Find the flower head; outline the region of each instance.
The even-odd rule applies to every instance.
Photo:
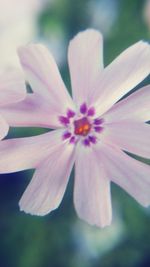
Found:
[[[3,116],[2,117],[1,111],[4,108],[8,108],[9,111],[9,105],[13,103],[16,103],[24,99],[26,94],[25,82],[23,77],[20,72],[11,70],[6,70],[8,71],[2,72],[0,74],[0,140],[4,138],[7,134],[9,129],[9,126],[7,122]]]
[[[150,87],[147,86],[118,102],[124,96],[147,76],[150,71],[150,46],[142,40],[126,50],[104,69],[102,55],[103,46],[101,33],[91,29],[80,33],[70,42],[68,54],[69,66],[71,77],[73,100],[68,93],[62,80],[55,62],[52,56],[43,45],[29,45],[19,49],[19,55],[22,66],[26,74],[26,78],[32,87],[33,93],[27,95],[26,99],[21,103],[9,106],[9,111],[6,107],[3,113],[11,126],[33,126],[46,127],[54,130],[39,136],[7,140],[2,141],[0,145],[0,152],[3,156],[0,162],[0,173],[19,171],[26,169],[35,168],[36,170],[32,179],[21,199],[19,204],[21,209],[28,213],[39,215],[44,215],[57,208],[63,197],[73,165],[75,166],[74,204],[79,217],[91,224],[103,227],[110,224],[112,216],[111,209],[110,182],[113,181],[123,188],[144,206],[150,205],[150,166],[133,159],[123,151],[127,151],[145,157],[150,158],[150,126],[145,123],[150,117]]]

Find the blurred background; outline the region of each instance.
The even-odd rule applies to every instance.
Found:
[[[104,229],[100,229],[92,227],[78,219],[75,213],[72,200],[73,182],[73,174],[72,174],[68,188],[62,203],[60,207],[49,215],[42,217],[31,216],[19,211],[18,202],[28,183],[31,178],[33,170],[13,174],[0,176],[0,267],[150,267],[150,209],[144,209],[120,188],[112,184],[113,216],[113,221],[111,226]],[[67,49],[69,40],[78,32],[89,27],[95,28],[101,31],[104,36],[104,61],[106,65],[114,59],[119,53],[132,44],[141,39],[150,40],[150,1],[138,0],[75,0],[77,1],[65,0],[0,0],[0,69],[11,67],[20,67],[16,52],[17,47],[32,42],[42,42],[52,51],[60,68],[61,73],[70,91],[69,73],[67,63]],[[10,130],[9,137],[20,136],[28,136],[42,133],[46,129],[39,129],[31,128],[23,129],[19,128]],[[146,79],[139,87],[144,84],[150,83],[150,79]],[[141,159],[150,165],[150,161]]]

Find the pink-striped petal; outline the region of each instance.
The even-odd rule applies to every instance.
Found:
[[[150,166],[149,166],[130,157],[116,147],[108,145],[101,145],[97,151],[97,155],[99,156],[100,162],[102,162],[107,172],[108,177],[114,182],[124,189],[126,191],[141,204],[144,206],[146,206],[150,205]]]
[[[136,119],[136,120],[145,122],[150,120],[150,86],[148,85],[139,90],[122,100],[117,103],[104,115],[105,119],[106,120],[111,122],[112,121],[117,121],[125,119]]]
[[[26,126],[31,127],[42,127],[54,129],[61,126],[60,121],[49,104],[45,103],[45,100],[38,94],[35,93],[31,94],[27,94],[27,96],[24,101],[19,102],[19,103],[8,105],[0,109],[0,112],[7,121],[10,126],[17,127],[19,126],[22,127]]]
[[[20,101],[24,99],[26,94],[26,89],[24,77],[22,73],[16,70],[10,70],[0,73],[0,107],[4,106],[11,103],[15,103]]]
[[[101,115],[108,110],[122,97],[132,89],[144,79],[150,72],[150,44],[140,41],[132,46],[126,50],[119,56],[107,67],[104,70],[100,75],[95,85],[95,93],[91,94],[91,98],[94,104],[96,100],[95,107],[96,105],[97,114]]]
[[[47,159],[46,161],[41,163],[38,167],[30,183],[22,197],[19,203],[20,209],[28,213],[41,216],[45,215],[58,207],[61,202],[64,195],[69,178],[74,162],[74,146],[61,144],[60,146],[53,150],[53,151]]]
[[[8,133],[9,127],[7,123],[1,115],[0,116],[0,140],[4,138],[7,134]]]
[[[150,158],[150,125],[142,122],[139,122],[128,120],[124,121],[122,121],[115,123],[106,124],[105,132],[105,136],[106,140],[118,146],[122,149],[129,152],[136,154],[142,157],[149,158]]]
[[[92,93],[94,88],[93,87],[95,80],[100,73],[103,68],[103,42],[102,35],[97,31],[92,29],[88,29],[88,30],[81,32],[70,42],[68,54],[68,58],[70,71],[71,79],[73,94],[73,98],[78,105],[82,104],[84,102],[90,104],[90,93]]]
[[[62,80],[58,69],[55,61],[53,57],[50,53],[47,48],[42,45],[38,44],[36,45],[32,44],[27,46],[19,48],[18,52],[22,66],[26,74],[26,78],[31,86],[33,91],[37,93],[45,99],[45,103],[47,102],[53,110],[53,112],[61,114],[68,108],[73,108],[74,106],[71,97],[70,97]]]
[[[8,173],[15,172],[27,169],[30,169],[38,167],[41,162],[42,161],[47,158],[47,157],[53,150],[55,148],[62,143],[62,130],[57,130],[48,133],[32,137],[21,138],[4,140],[0,142],[0,173]]]
[[[94,225],[101,227],[107,226],[111,223],[112,215],[111,204],[110,187],[110,183],[103,167],[99,160],[97,159],[96,155],[93,150],[89,147],[79,147],[77,157],[75,164],[75,177],[74,198],[74,202],[77,213],[80,218],[88,222],[89,224]]]

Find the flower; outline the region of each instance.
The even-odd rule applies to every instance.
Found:
[[[16,55],[16,51],[17,47],[25,43],[27,43],[37,35],[36,22],[38,14],[41,12],[46,3],[46,0],[42,1],[43,0],[11,0],[11,4],[9,0],[1,0],[0,3],[0,59],[1,57],[0,64],[0,68],[7,67],[15,67],[19,68],[20,67],[18,59]]]
[[[22,66],[26,74],[26,78],[32,87],[33,93],[28,94],[25,100],[21,103],[9,106],[3,109],[3,114],[11,126],[33,126],[46,127],[55,130],[37,136],[0,141],[0,172],[5,173],[19,171],[32,168],[36,169],[33,177],[19,203],[21,210],[34,215],[45,215],[58,207],[63,197],[73,165],[75,164],[74,203],[78,216],[90,224],[102,227],[111,224],[112,214],[110,190],[110,181],[114,182],[123,188],[141,204],[147,207],[150,203],[150,166],[136,160],[125,153],[127,151],[145,157],[150,158],[150,127],[146,122],[150,117],[150,86],[147,86],[118,102],[127,93],[143,80],[150,73],[150,46],[142,40],[126,50],[104,69],[103,65],[102,54],[103,47],[101,34],[95,30],[89,29],[80,33],[70,42],[68,54],[69,67],[71,76],[73,99],[69,95],[58,71],[57,66],[52,56],[43,45],[29,45],[19,49],[19,55]]]
[[[16,103],[24,99],[26,94],[26,90],[24,78],[19,71],[9,70],[0,73],[0,140],[4,138],[7,134],[9,129],[9,124],[8,126],[7,119],[6,121],[1,113],[1,109],[6,108],[9,110],[9,105],[13,103]]]

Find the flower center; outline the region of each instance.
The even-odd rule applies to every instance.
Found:
[[[99,137],[99,135],[103,130],[103,125],[104,121],[103,118],[95,117],[95,111],[94,107],[87,107],[86,103],[83,103],[79,108],[79,110],[77,114],[74,110],[67,109],[66,111],[66,115],[62,116],[59,116],[59,121],[65,129],[63,134],[62,137],[63,141],[68,139],[70,144],[75,144],[80,141],[83,145],[87,147],[93,144],[96,144]]]
[[[89,134],[87,133],[89,133],[91,129],[91,125],[88,120],[87,117],[84,117],[80,119],[74,121],[74,134],[77,135],[85,136]]]

